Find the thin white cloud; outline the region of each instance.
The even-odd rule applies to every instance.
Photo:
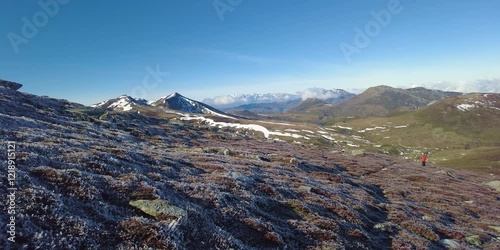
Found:
[[[444,81],[432,83],[411,84],[411,87],[424,87],[432,89],[436,89],[446,91],[451,91],[467,93],[500,93],[500,78],[491,78],[489,79],[479,79],[474,81],[464,82],[466,81],[456,82],[452,82]]]
[[[327,99],[337,98],[343,94],[338,91],[319,88],[310,88],[308,89],[303,91],[299,91],[296,93],[300,96],[302,100],[306,100],[310,98],[314,98],[322,100],[329,100]]]

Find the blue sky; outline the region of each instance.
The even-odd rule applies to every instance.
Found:
[[[385,27],[379,24],[380,30],[373,29],[369,43],[347,60],[341,48],[342,43],[354,45],[357,27],[363,30],[376,20],[370,12],[390,11],[389,4],[396,4],[397,0],[348,1],[332,0],[301,1],[297,0],[242,0],[239,5],[231,6],[229,0],[170,0],[130,1],[58,0],[58,11],[51,16],[35,1],[3,0],[0,12],[0,78],[25,84],[22,90],[26,92],[71,100],[85,104],[91,104],[123,94],[134,95],[152,100],[176,91],[197,100],[226,94],[284,92],[290,93],[312,87],[354,89],[377,85],[408,86],[412,84],[442,82],[467,82],[485,78],[500,79],[500,0],[464,1],[400,0],[399,13],[391,13],[391,19]],[[23,35],[23,16],[37,28],[38,32],[30,38]],[[223,21],[213,3],[231,10],[223,13]],[[56,0],[40,0],[45,3],[56,3]],[[147,72],[157,71],[164,73],[153,75]],[[25,39],[23,44],[12,37]]]

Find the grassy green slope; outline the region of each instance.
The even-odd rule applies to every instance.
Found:
[[[342,125],[353,128],[354,133],[376,144],[376,147],[366,149],[391,153],[417,159],[422,152],[431,152],[430,161],[439,165],[452,166],[477,170],[483,170],[500,174],[500,94],[472,94],[470,95],[448,98],[418,110],[406,112],[383,118],[370,118],[349,120]]]

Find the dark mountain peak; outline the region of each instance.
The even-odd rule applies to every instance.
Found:
[[[184,97],[184,96],[177,92],[174,92],[174,93],[168,96],[167,99],[173,98]]]
[[[16,91],[22,87],[23,85],[19,83],[8,81],[0,79],[0,85],[1,87],[5,87]]]
[[[231,116],[219,110],[201,102],[196,101],[186,97],[177,92],[175,92],[167,96],[159,99],[155,101],[150,105],[157,107],[168,109],[175,110],[183,112],[199,114],[209,114],[224,117],[232,118]]]

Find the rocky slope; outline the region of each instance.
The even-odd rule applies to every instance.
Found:
[[[13,90],[17,90],[21,88],[22,86],[23,85],[15,82],[13,82],[0,79],[0,86],[7,88],[9,88]]]
[[[400,249],[439,249],[453,245],[466,249],[500,249],[500,210],[497,190],[489,186],[496,177],[463,171],[432,167],[420,168],[417,163],[379,154],[353,156],[342,154],[339,149],[274,142],[237,133],[221,131],[202,125],[198,126],[178,119],[160,119],[133,113],[110,113],[61,100],[35,96],[0,87],[0,133],[4,139],[17,141],[17,175],[16,244],[1,236],[0,244],[13,249],[146,249]],[[8,214],[1,213],[0,220],[6,223]],[[7,161],[1,160],[2,169],[6,169]],[[5,191],[7,183],[2,181],[0,187]],[[1,154],[6,155],[6,148],[2,147]],[[6,211],[5,203],[1,203],[2,210]]]

